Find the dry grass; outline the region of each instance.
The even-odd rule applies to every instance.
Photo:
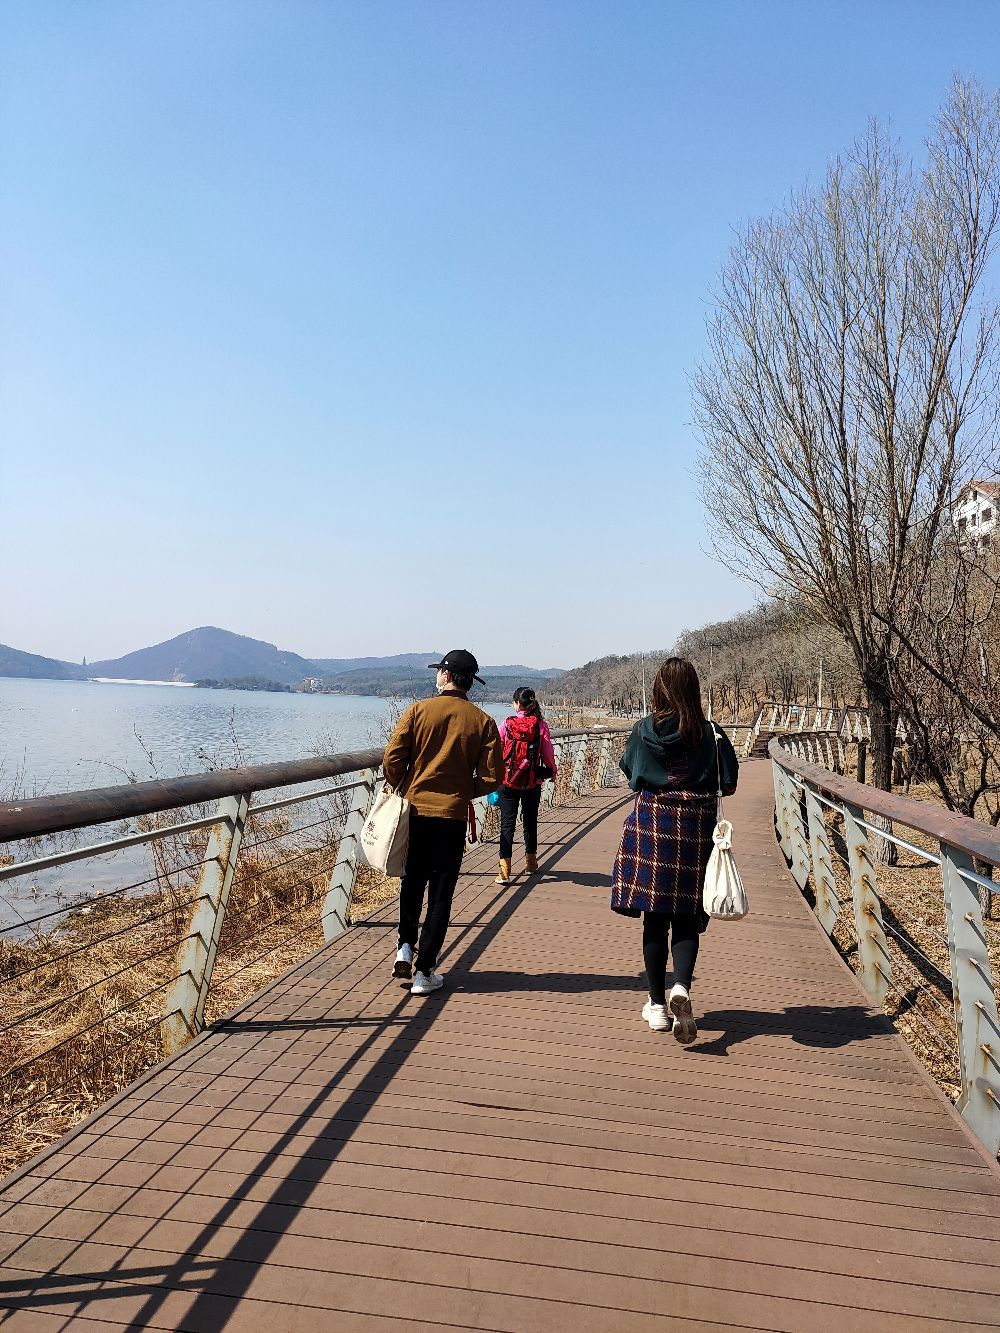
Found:
[[[204,855],[208,835],[203,831],[154,843],[152,885],[139,895],[126,892],[80,902],[62,914],[54,928],[25,939],[0,941],[0,982],[3,986],[4,1012],[0,1049],[0,1171],[8,1171],[28,1159],[163,1058],[161,1025],[181,943],[188,931],[198,892],[199,861]],[[304,832],[284,811],[249,818],[232,886],[206,1013],[208,1023],[224,1015],[321,944],[320,906],[337,853],[345,806],[329,801]],[[162,818],[177,823],[177,813]]]

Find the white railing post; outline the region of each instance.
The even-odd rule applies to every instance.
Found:
[[[951,969],[953,1001],[957,1029],[961,1092],[956,1108],[993,1155],[1000,1151],[1000,1024],[978,890],[961,872],[975,871],[972,858],[958,849],[941,843],[941,866]]]
[[[800,889],[804,889],[809,877],[809,860],[808,845],[802,818],[800,791],[792,779],[786,775],[785,784],[786,817],[789,836],[789,846],[786,853],[790,861],[790,870]]]
[[[845,801],[843,806],[855,925],[858,941],[859,978],[871,997],[881,1006],[889,992],[892,971],[877,892],[874,863],[871,857],[867,835],[861,823],[864,817],[863,809]]]
[[[813,882],[816,900],[816,915],[828,935],[832,935],[838,914],[839,902],[830,846],[823,808],[815,793],[807,786],[805,790]]]
[[[372,769],[362,770],[360,784],[354,791],[339,844],[336,862],[333,867],[324,899],[321,916],[324,939],[327,943],[338,937],[347,928],[349,911],[357,877],[358,863],[359,837],[374,800],[376,781],[376,771]]]
[[[172,1054],[202,1030],[206,1005],[227,906],[249,809],[249,796],[241,795],[220,799],[217,810],[218,822],[212,826],[198,887],[198,894],[186,936],[178,950],[176,966],[177,977],[166,993],[163,1037],[165,1054]]]
[[[790,859],[791,838],[789,817],[787,807],[786,787],[788,779],[784,770],[777,761],[772,760],[772,772],[775,796],[775,804],[776,826],[779,844],[787,859]]]

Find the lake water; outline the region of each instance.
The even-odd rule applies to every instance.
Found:
[[[15,790],[24,797],[127,783],[130,773],[140,780],[237,765],[270,762],[384,745],[382,729],[392,715],[391,701],[370,697],[229,691],[155,685],[94,683],[0,678],[0,800]],[[85,895],[145,879],[151,872],[146,848],[137,848],[0,881],[0,932],[22,934],[23,923]],[[510,706],[485,703],[484,709],[499,720],[510,714]]]
[[[372,697],[251,692],[187,688],[164,685],[114,684],[0,678],[0,795],[17,786],[23,795],[43,795],[127,782],[131,773],[139,780],[207,770],[212,767],[286,760],[383,745],[381,727],[390,715],[390,702]],[[509,705],[483,704],[484,709],[499,720],[511,713]]]

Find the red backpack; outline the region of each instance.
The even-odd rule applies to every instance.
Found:
[[[539,718],[532,716],[512,716],[506,720],[507,739],[505,749],[504,786],[516,789],[530,789],[541,784],[542,779],[538,771],[541,761],[540,747],[541,735]]]

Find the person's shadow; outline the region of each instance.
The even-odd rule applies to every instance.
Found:
[[[798,1045],[815,1048],[834,1049],[878,1036],[890,1035],[893,1030],[889,1021],[885,1016],[869,1011],[863,1005],[845,1006],[802,1005],[786,1007],[782,1012],[760,1012],[733,1009],[708,1011],[698,1018],[700,1029],[723,1029],[719,1036],[706,1040],[700,1038],[690,1049],[697,1054],[726,1056],[733,1046],[757,1036],[788,1036]]]

